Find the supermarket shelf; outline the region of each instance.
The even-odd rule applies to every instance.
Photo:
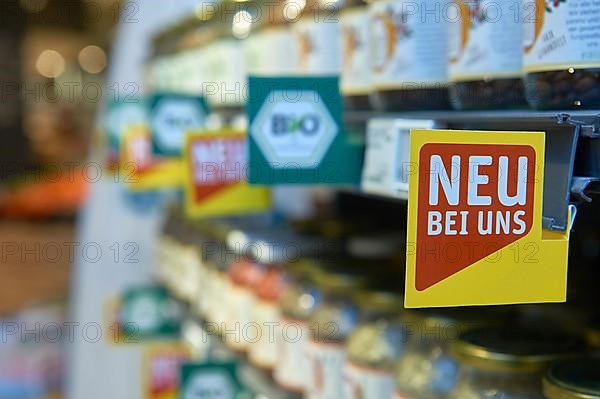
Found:
[[[519,110],[509,110],[489,111],[484,110],[480,111],[430,111],[398,112],[386,113],[370,111],[354,111],[345,113],[345,120],[348,122],[357,122],[366,121],[372,118],[392,118],[426,120],[431,120],[453,124],[473,124],[504,123],[551,124],[567,124],[574,123],[589,124],[594,126],[596,133],[600,128],[600,110],[545,111]]]
[[[427,111],[387,113],[366,111],[346,112],[344,119],[347,124],[366,124],[369,119],[378,118],[414,120],[432,120],[441,128],[481,130],[493,130],[546,131],[545,178],[543,209],[543,229],[565,231],[568,224],[569,205],[592,201],[590,194],[598,192],[598,183],[600,179],[600,118],[600,110],[537,111],[527,110],[508,110],[504,111]]]

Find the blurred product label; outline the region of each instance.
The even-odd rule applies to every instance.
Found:
[[[289,75],[294,74],[297,70],[297,54],[295,37],[293,32],[285,27],[267,27],[251,35],[243,41],[247,73],[252,75],[265,76],[272,76]]]
[[[371,87],[371,63],[369,51],[369,15],[367,7],[355,7],[342,12],[340,16],[342,41],[343,59],[341,78],[341,92],[345,95],[364,95],[369,94]]]
[[[310,368],[306,394],[306,398],[311,399],[319,399],[340,398],[344,398],[343,383],[343,372],[346,359],[346,350],[344,344],[338,343],[322,343],[311,339],[308,343],[305,349],[310,363]]]
[[[155,94],[150,101],[150,123],[152,135],[153,154],[160,156],[180,156],[183,150],[186,132],[193,130],[198,130],[204,128],[208,111],[206,103],[203,97],[191,96],[179,94]]]
[[[545,132],[501,132],[422,130],[411,130],[411,161],[415,163],[414,173],[410,175],[407,262],[406,307],[452,306],[565,301],[569,233],[542,231],[542,203]]]
[[[427,10],[448,10],[449,0],[428,0],[418,3],[402,0],[384,0],[371,3],[370,8],[370,41],[372,48],[371,52],[374,84],[378,88],[384,89],[395,88],[406,88],[418,84],[421,88],[424,84],[438,85],[447,81],[447,57],[443,56],[448,52],[448,28],[449,18],[444,16],[439,12],[433,12]]]
[[[430,129],[434,127],[434,122],[425,120],[411,120],[376,118],[368,121],[367,136],[367,144],[361,186],[364,192],[406,199],[408,194],[408,179],[411,172],[411,166],[409,157],[410,143],[410,128]]]
[[[249,167],[247,156],[247,137],[244,133],[228,130],[222,130],[207,133],[201,132],[188,134],[184,156],[184,177],[186,213],[192,217],[222,216],[269,210],[270,205],[269,189],[249,186],[247,179]]]
[[[304,390],[310,369],[310,365],[305,352],[305,348],[310,336],[310,330],[305,321],[284,317],[280,317],[280,324],[282,327],[282,334],[276,338],[279,340],[277,348],[278,352],[275,366],[274,377],[278,384],[290,390],[296,391],[300,391]]]
[[[181,368],[183,364],[191,361],[191,356],[190,351],[187,346],[182,343],[165,342],[154,344],[146,348],[144,355],[143,380],[145,383],[144,399],[176,399],[182,397],[179,390]],[[190,396],[190,398],[201,397],[203,396]]]
[[[517,16],[522,6],[521,1],[509,2],[496,2],[492,0],[469,1],[465,0],[455,0],[455,4],[460,12],[459,16],[450,21],[450,63],[449,72],[451,81],[464,81],[497,78],[519,78],[522,74],[522,50],[523,20]]]
[[[182,153],[185,140],[185,136],[188,131],[201,129],[205,126],[208,113],[207,105],[203,97],[180,94],[156,94],[148,102],[147,120],[136,124],[129,121],[122,124],[119,142],[120,153],[119,166],[122,181],[130,190],[138,192],[151,191],[162,189],[180,188],[182,184]]]
[[[550,1],[534,0],[525,0],[523,6],[524,36],[523,40],[524,52],[524,68],[526,72],[536,72],[558,70],[567,70],[571,68],[596,68],[600,66],[600,51],[597,45],[597,36],[591,32],[597,32],[600,27],[600,19],[596,18],[598,10],[598,4],[594,2],[567,0],[554,0]]]
[[[148,120],[148,111],[143,100],[132,97],[113,101],[108,104],[105,117],[105,127],[109,142],[110,157],[109,162],[112,164],[119,162],[120,149],[123,136],[128,129],[132,126],[138,126],[147,124]]]
[[[230,399],[235,399],[241,391],[241,385],[237,376],[237,364],[233,362],[214,363],[211,362],[207,363],[188,363],[181,366],[181,385],[179,398],[184,399],[203,399],[207,398]]]
[[[121,164],[128,165],[132,165],[131,174],[132,179],[134,174],[143,172],[152,166],[153,161],[152,146],[152,140],[150,132],[146,125],[130,125],[125,131],[122,138],[122,143],[120,151],[120,158]]]
[[[261,331],[257,340],[249,345],[249,359],[255,365],[262,368],[272,369],[275,365],[277,361],[277,337],[281,335],[281,328],[278,324],[280,312],[277,303],[269,302],[262,300],[257,300],[254,305],[253,313],[255,322],[261,327]]]
[[[388,370],[364,367],[350,363],[346,364],[344,372],[344,384],[345,398],[352,399],[363,399],[390,398],[393,396],[395,384],[394,379],[393,372]]]
[[[237,39],[224,38],[211,43],[206,48],[206,59],[202,61],[205,65],[206,75],[203,86],[202,91],[209,105],[215,108],[243,105],[245,99],[244,94],[244,88],[246,80],[244,64],[245,55],[243,51],[243,42]]]
[[[361,160],[363,147],[350,143],[342,123],[342,105],[337,78],[330,77],[294,78],[289,77],[281,78],[250,77],[250,89],[248,109],[250,125],[250,158],[249,181],[254,184],[280,184],[355,183],[359,181]]]
[[[155,286],[129,288],[118,298],[109,301],[107,310],[108,314],[107,329],[112,334],[107,334],[106,338],[112,343],[119,344],[135,344],[167,339],[175,339],[179,336],[181,323],[183,319],[183,310],[182,305],[170,296],[166,288]]]
[[[65,328],[64,311],[60,306],[47,306],[43,307],[27,309],[9,318],[0,319],[0,333],[2,340],[0,347],[0,398],[31,398],[44,397],[60,389],[63,377],[64,355],[64,346],[68,339],[69,330]]]
[[[180,188],[182,184],[182,162],[181,157],[158,157],[153,154],[151,132],[148,125],[129,125],[121,140],[121,153],[118,170],[120,181],[125,184],[130,193],[138,194],[155,192],[161,189]]]
[[[295,34],[296,43],[292,47],[297,50],[297,57],[298,67],[297,72],[301,75],[339,75],[341,70],[341,39],[339,17],[331,10],[321,12],[328,15],[308,15],[293,23],[292,28]]]

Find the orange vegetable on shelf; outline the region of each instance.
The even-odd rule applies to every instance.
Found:
[[[59,177],[40,181],[41,178],[29,180],[0,194],[0,215],[6,217],[43,219],[57,216],[74,214],[87,196],[88,183],[82,170],[75,170],[71,173],[61,173]]]

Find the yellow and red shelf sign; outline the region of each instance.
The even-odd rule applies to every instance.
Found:
[[[184,156],[185,209],[188,216],[193,217],[204,217],[229,215],[263,211],[268,210],[271,204],[269,190],[263,187],[250,186],[247,180],[249,167],[247,145],[247,134],[238,131],[225,129],[220,131],[191,133],[187,135]]]
[[[506,132],[427,130],[412,130],[411,134],[410,157],[417,171],[410,176],[407,256],[406,307],[460,306],[565,301],[566,295],[568,232],[547,232],[542,229],[542,212],[545,132]]]
[[[148,125],[131,125],[125,131],[122,137],[120,151],[120,165],[123,170],[123,180],[132,191],[149,191],[168,188],[180,188],[182,184],[182,162],[180,157],[157,157],[153,154],[151,133]]]

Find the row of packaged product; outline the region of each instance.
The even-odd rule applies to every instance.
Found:
[[[591,108],[599,106],[600,52],[597,45],[597,35],[600,30],[599,7],[595,2],[584,1],[524,0],[505,1],[483,0],[380,0],[369,2],[362,0],[252,0],[244,2],[225,1],[218,7],[207,5],[198,11],[201,20],[157,39],[157,55],[149,67],[149,84],[156,89],[201,92],[216,106],[227,104],[242,104],[247,98],[246,75],[284,76],[341,75],[340,88],[349,109],[374,109],[388,111],[446,109],[488,109],[533,107],[538,108]]]
[[[338,399],[435,398],[469,399],[473,398],[550,399],[583,397],[600,398],[600,360],[579,359],[559,363],[546,373],[550,364],[568,359],[589,349],[582,334],[560,331],[532,322],[528,312],[511,307],[420,310],[404,309],[397,267],[398,237],[350,239],[353,257],[343,253],[337,245],[322,245],[326,239],[292,234],[285,228],[276,229],[209,225],[181,225],[172,222],[167,224],[159,248],[160,278],[181,299],[191,304],[196,316],[204,321],[204,329],[219,336],[230,349],[238,353],[278,387],[282,398]],[[588,329],[589,344],[597,343],[598,330]]]

